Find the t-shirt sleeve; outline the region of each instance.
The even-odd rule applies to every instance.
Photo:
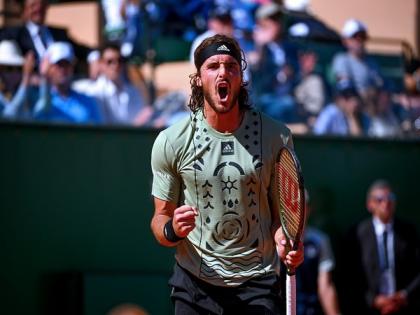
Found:
[[[321,253],[320,254],[319,271],[322,272],[330,272],[333,268],[334,270],[335,263],[334,256],[331,247],[330,241],[328,236],[323,234],[320,240],[320,249]]]
[[[156,139],[152,149],[151,164],[153,176],[152,191],[152,195],[160,199],[178,204],[180,192],[181,182],[180,176],[176,170],[176,156],[174,151],[165,134],[161,132]]]

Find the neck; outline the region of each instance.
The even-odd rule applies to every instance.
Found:
[[[223,113],[216,112],[213,108],[207,105],[204,106],[204,114],[208,124],[216,130],[222,133],[231,133],[238,129],[242,121],[243,116],[244,112],[240,109],[237,103],[229,112]]]

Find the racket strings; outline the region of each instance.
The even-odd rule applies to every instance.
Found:
[[[281,211],[280,215],[282,220],[285,224],[285,227],[291,239],[295,239],[301,229],[302,204],[301,200],[302,196],[299,187],[299,176],[293,158],[289,152],[285,151],[281,155],[277,164],[278,188],[277,186],[280,198]]]

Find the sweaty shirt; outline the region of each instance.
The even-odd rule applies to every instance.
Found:
[[[243,120],[239,128],[232,133],[220,133],[210,126],[200,111],[161,132],[155,141],[152,152],[152,162],[153,180],[152,195],[162,200],[171,202],[179,206],[184,204],[197,207],[199,212],[194,230],[177,245],[176,259],[179,264],[197,277],[211,284],[221,286],[237,286],[254,277],[279,272],[279,262],[271,229],[273,223],[270,206],[272,174],[277,153],[283,145],[293,146],[290,131],[282,124],[255,110],[245,111]]]

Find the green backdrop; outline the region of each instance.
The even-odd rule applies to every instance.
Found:
[[[150,151],[157,132],[152,130],[91,128],[87,127],[55,127],[39,125],[21,125],[2,123],[0,127],[0,251],[0,277],[2,314],[75,314],[88,315],[105,314],[113,305],[123,302],[136,302],[153,314],[170,314],[172,310],[166,283],[173,264],[173,250],[158,246],[150,231],[150,221],[153,211],[150,193],[151,180]],[[333,236],[334,248],[338,247],[339,236],[358,220],[367,215],[364,205],[365,191],[371,181],[379,177],[386,177],[394,185],[398,198],[398,212],[401,217],[408,219],[420,227],[420,215],[417,198],[420,192],[418,181],[420,177],[420,141],[394,141],[363,139],[348,139],[295,136],[295,146],[302,165],[306,184],[311,194],[315,209],[311,222],[323,228]]]

